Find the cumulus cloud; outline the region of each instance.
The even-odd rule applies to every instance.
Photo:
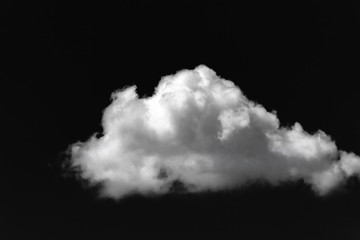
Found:
[[[301,179],[310,184],[317,193],[326,194],[349,177],[360,173],[360,160],[358,156],[338,150],[333,140],[323,132],[319,131],[312,135],[306,132],[298,122],[290,128],[281,127],[275,112],[269,112],[261,105],[250,101],[233,82],[220,78],[214,71],[203,65],[192,70],[183,70],[173,75],[163,77],[156,88],[153,96],[141,98],[137,95],[135,86],[130,87],[114,92],[112,96],[113,102],[105,109],[102,122],[103,133],[101,137],[92,136],[87,142],[74,143],[70,148],[72,167],[76,168],[81,176],[93,184],[98,184],[102,186],[101,192],[103,196],[119,198],[132,193],[150,194],[159,194],[168,192],[175,182],[180,182],[191,192],[210,190],[232,189],[259,180],[275,184],[287,181],[295,181]]]

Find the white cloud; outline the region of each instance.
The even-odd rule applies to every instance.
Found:
[[[166,193],[176,179],[180,181],[191,191],[214,190],[236,188],[246,183],[260,179],[275,184],[285,181],[302,179],[313,186],[314,190],[321,194],[325,194],[338,185],[347,177],[360,174],[360,158],[354,154],[338,151],[336,145],[324,132],[320,131],[312,135],[304,131],[298,122],[290,129],[281,127],[275,113],[267,111],[264,107],[249,100],[233,82],[219,78],[211,69],[203,65],[191,70],[183,70],[174,75],[164,77],[157,87],[153,96],[141,99],[136,93],[136,87],[129,87],[112,94],[113,101],[105,110],[102,123],[105,134],[101,137],[94,137],[83,143],[77,143],[71,146],[71,162],[73,167],[77,167],[82,177],[93,183],[102,183],[102,195],[117,198],[133,193]]]

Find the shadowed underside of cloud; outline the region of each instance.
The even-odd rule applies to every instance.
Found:
[[[113,102],[105,109],[102,122],[104,132],[102,137],[93,136],[86,142],[73,144],[70,148],[71,166],[78,170],[79,174],[91,184],[100,184],[102,196],[120,198],[131,193],[150,194],[159,194],[168,192],[179,182],[190,192],[231,189],[259,180],[275,184],[287,181],[295,181],[301,179],[311,185],[318,194],[326,194],[344,181],[349,177],[360,173],[360,158],[354,154],[338,150],[331,138],[321,131],[311,135],[304,130],[298,122],[291,128],[281,127],[275,112],[269,112],[261,105],[250,101],[233,82],[221,78],[212,70],[203,65],[191,70],[183,70],[173,75],[164,77],[159,83],[153,96],[140,99],[134,86],[117,91],[112,95]]]

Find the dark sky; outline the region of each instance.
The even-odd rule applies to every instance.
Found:
[[[210,237],[248,239],[360,239],[360,185],[357,179],[351,179],[340,190],[325,198],[316,197],[308,186],[300,182],[273,187],[262,184],[234,191],[193,195],[176,193],[151,198],[135,196],[117,202],[97,199],[96,189],[88,189],[85,183],[64,173],[61,166],[66,157],[64,152],[71,143],[85,140],[95,132],[101,132],[102,111],[110,102],[111,92],[129,85],[137,85],[139,96],[151,95],[161,77],[185,68],[192,69],[200,64],[204,64],[216,71],[220,76],[236,83],[248,98],[262,104],[269,110],[276,110],[283,126],[289,126],[298,121],[310,134],[320,129],[332,137],[340,149],[360,154],[360,116],[358,108],[360,48],[360,24],[359,5],[351,1],[285,1],[281,2],[237,1],[237,4],[224,1],[58,1],[9,1],[1,3],[2,25],[1,29],[3,68],[1,72],[2,109],[3,129],[2,172],[4,221],[1,239],[130,239],[129,237],[202,239]]]

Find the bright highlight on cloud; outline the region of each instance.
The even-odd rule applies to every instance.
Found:
[[[317,193],[326,194],[351,176],[355,175],[360,176],[360,158],[354,154],[338,150],[331,138],[321,131],[313,135],[306,133],[298,122],[291,128],[280,127],[279,120],[274,112],[269,112],[262,106],[249,100],[233,82],[221,78],[212,70],[202,65],[192,70],[184,70],[162,79],[151,97],[141,98],[137,95],[135,86],[112,93],[113,102],[105,110],[102,123],[104,132],[102,137],[92,137],[87,142],[72,144],[71,149],[71,163],[79,172],[83,178],[94,184],[101,183],[103,196],[118,198],[134,193],[167,193],[175,182],[182,182],[189,192],[237,188],[260,179],[273,184],[301,179],[310,184]]]

